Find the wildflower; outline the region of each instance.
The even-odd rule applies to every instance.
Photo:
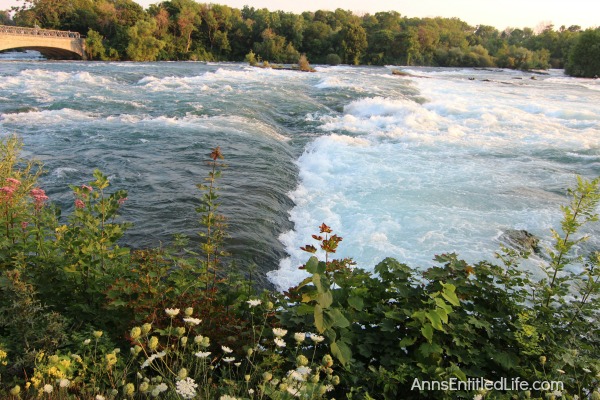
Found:
[[[557,398],[562,397],[562,392],[557,390],[553,392],[552,395],[553,396]]]
[[[307,357],[301,354],[296,359],[297,365],[300,366],[304,366],[308,365],[309,361]]]
[[[600,400],[600,392],[596,391],[594,391],[591,396],[591,400]]]
[[[255,392],[254,389],[250,388],[249,390],[248,388],[248,393],[252,396],[254,393]]]
[[[59,385],[61,388],[65,388],[69,387],[71,382],[70,381],[69,379],[64,378],[59,381]]]
[[[323,342],[325,338],[322,336],[321,336],[314,334],[310,334],[310,338],[313,342],[318,343]]]
[[[165,311],[168,316],[172,318],[179,314],[179,310],[180,311],[178,308],[172,309],[174,308],[166,308]]]
[[[224,353],[228,354],[233,352],[234,351],[230,348],[226,346],[221,346],[222,349]]]
[[[209,352],[199,352],[195,353],[195,356],[200,358],[204,358],[208,357],[211,353]]]
[[[29,224],[27,221],[22,221],[21,223],[21,227],[24,231],[26,229]]]
[[[132,328],[130,333],[131,339],[135,340],[136,339],[142,334],[141,328],[136,326],[137,327]]]
[[[545,364],[547,359],[546,358],[545,356],[540,356],[539,359],[541,364],[543,365]]]
[[[97,396],[96,394],[95,400],[106,400],[105,396],[98,394]]]
[[[183,337],[180,339],[181,345],[185,347],[187,343],[188,339],[188,337]]]
[[[115,354],[114,353],[110,353],[105,355],[108,367],[112,367],[111,366],[116,364],[117,362],[117,358]]]
[[[130,351],[132,355],[137,356],[142,350],[141,346],[137,345],[136,346],[131,348]]]
[[[336,375],[337,376],[333,376],[331,381],[333,385],[338,385],[340,382],[340,377]]]
[[[274,340],[275,344],[279,347],[285,347],[286,345],[285,341],[282,339],[278,337],[277,336]]]
[[[20,181],[14,178],[7,178],[6,180],[12,187],[16,187],[20,185],[21,183]]]
[[[587,368],[582,368],[583,371],[587,373],[591,373],[591,370]]]
[[[198,386],[192,378],[187,377],[185,380],[180,380],[176,382],[176,392],[180,395],[185,399],[191,399],[195,397],[196,393],[196,389]]]
[[[21,390],[20,386],[19,385],[15,385],[10,391],[10,394],[13,396],[18,396]]]
[[[276,337],[282,337],[286,335],[288,331],[284,329],[278,328],[273,328],[273,332]]]
[[[150,332],[151,328],[151,324],[149,323],[144,323],[141,328],[142,334],[146,335],[147,334]]]
[[[294,334],[294,338],[298,344],[302,343],[305,339],[306,337],[306,333],[302,332],[297,332],[295,333]]]
[[[482,394],[478,394],[474,396],[473,399],[474,400],[482,400],[483,398]]]
[[[158,339],[156,336],[152,336],[149,340],[148,347],[150,350],[154,350],[157,348],[158,344]]]
[[[154,388],[151,393],[152,396],[154,397],[158,397],[160,394],[161,393],[168,390],[168,386],[164,383],[161,383],[154,387]]]
[[[273,377],[272,373],[268,371],[264,372],[262,376],[265,381],[270,381]]]
[[[220,396],[219,400],[238,400],[238,398],[228,395],[224,395]]]
[[[246,301],[252,309],[252,307],[255,307],[259,305],[262,304],[262,301],[258,299],[253,299]]]
[[[556,369],[557,372],[561,374],[565,374],[566,372],[564,370],[560,369]]]
[[[241,362],[237,362],[233,364],[237,367],[240,367],[241,366]]]
[[[49,384],[45,384],[43,388],[43,390],[44,392],[49,394],[53,392],[53,386]]]
[[[135,387],[133,383],[127,383],[123,388],[123,393],[125,397],[133,395],[135,391]]]
[[[318,383],[320,379],[320,377],[318,373],[317,371],[317,373],[311,376],[310,379],[311,383]]]
[[[82,200],[78,199],[76,199],[74,204],[77,209],[81,209],[85,208],[85,204]]]
[[[129,199],[127,198],[119,198],[117,201],[118,205],[121,206]]]
[[[227,357],[223,358],[223,361],[227,363],[231,363],[231,362],[235,361],[235,357]]]
[[[201,323],[203,321],[200,319],[195,318],[187,317],[189,318],[184,318],[183,321],[191,325],[197,325]]]
[[[87,185],[83,184],[85,185],[83,185],[80,187],[88,192],[92,192],[93,190],[93,188],[91,186]]]
[[[155,359],[164,357],[166,354],[165,350],[164,352],[163,350],[162,352],[151,355],[141,366],[142,369],[145,368],[151,364]]]
[[[185,328],[183,327],[178,327],[175,329],[175,333],[179,336],[181,336],[185,334]]]
[[[247,374],[245,375],[244,376],[244,380],[247,382],[249,382],[251,378],[251,375]]]
[[[274,305],[273,303],[269,301],[269,302],[266,303],[266,309],[269,310],[273,309]]]
[[[94,330],[93,335],[96,339],[98,339],[103,335],[103,331],[95,331]]]
[[[178,372],[177,376],[179,380],[183,380],[188,377],[188,372],[186,368],[181,368]]]
[[[140,384],[139,389],[140,392],[145,392],[149,390],[149,383],[144,381]]]
[[[322,360],[323,366],[327,368],[332,366],[333,364],[333,358],[331,357],[332,356],[328,354],[324,356]]]

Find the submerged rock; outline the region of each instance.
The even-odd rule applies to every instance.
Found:
[[[507,229],[499,238],[500,242],[501,242],[507,246],[519,251],[538,254],[540,253],[539,244],[539,238],[525,230]]]

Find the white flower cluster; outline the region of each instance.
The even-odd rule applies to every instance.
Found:
[[[142,369],[146,368],[148,366],[157,358],[161,358],[165,356],[167,352],[163,351],[158,353],[157,353],[150,356],[141,366]]]
[[[176,382],[176,391],[179,395],[185,399],[193,399],[196,395],[196,389],[198,386],[192,378],[188,377],[184,380],[180,380]]]

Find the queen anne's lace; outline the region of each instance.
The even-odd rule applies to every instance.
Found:
[[[198,386],[192,378],[188,377],[184,380],[180,380],[176,382],[176,389],[177,393],[185,399],[191,399],[195,397],[196,393],[196,389]]]

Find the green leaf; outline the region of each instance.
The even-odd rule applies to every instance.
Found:
[[[419,346],[418,352],[425,357],[429,357],[432,354],[440,354],[444,351],[443,350],[437,343],[424,343]]]
[[[337,341],[339,342],[333,342],[330,347],[332,355],[336,357],[340,362],[344,366],[348,364],[352,356],[352,352],[348,346],[343,342]]]
[[[318,265],[318,259],[315,257],[313,256],[312,255],[306,264],[306,271],[312,274],[313,274],[317,273]]]
[[[323,310],[321,306],[317,304],[314,308],[314,312],[315,326],[317,330],[319,333],[323,333],[325,331],[324,320]]]
[[[422,335],[429,341],[427,342],[431,342],[433,337],[433,328],[431,324],[424,324],[426,325],[422,326],[421,331]]]
[[[339,309],[333,309],[327,310],[324,312],[326,316],[325,321],[325,328],[328,329],[332,327],[345,328],[349,327],[350,323],[342,313]]]
[[[436,310],[433,310],[426,313],[426,317],[428,318],[431,323],[432,327],[437,330],[442,331],[444,330],[440,317],[435,311]]]
[[[364,306],[364,301],[362,297],[354,296],[350,296],[348,299],[348,303],[350,306],[358,311],[362,310]]]
[[[442,293],[441,293],[444,298],[445,299],[450,303],[455,306],[460,306],[460,302],[458,298],[455,293],[455,291],[456,287],[453,285],[449,283],[441,283],[443,287]]]
[[[317,301],[320,306],[324,309],[328,308],[332,305],[333,301],[333,297],[331,291],[327,290],[329,291],[319,293],[317,296]]]

